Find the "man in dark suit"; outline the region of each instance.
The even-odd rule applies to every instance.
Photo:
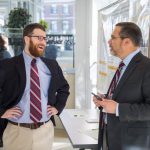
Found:
[[[10,59],[2,60],[0,64],[0,117],[5,120],[7,125],[3,134],[4,150],[30,150],[28,149],[36,150],[48,150],[52,149],[53,140],[54,136],[54,115],[59,115],[65,106],[67,98],[69,94],[69,86],[63,75],[62,71],[58,64],[55,60],[51,60],[41,57],[43,55],[46,44],[46,33],[44,27],[36,23],[27,25],[24,29],[23,34],[24,43],[25,45],[23,53],[21,55],[14,57]]]
[[[116,25],[114,30],[112,33],[111,38],[108,43],[109,43],[110,49],[112,54],[120,58],[124,64],[120,73],[119,78],[114,89],[112,86],[113,79],[109,88],[106,98],[102,99],[102,101],[98,101],[94,96],[93,100],[96,106],[103,108],[103,113],[100,115],[104,115],[105,123],[104,127],[107,146],[108,150],[150,150],[150,59],[142,55],[140,51],[141,50],[140,46],[142,42],[142,34],[140,28],[135,24],[131,22],[122,22],[117,24]],[[102,132],[98,134],[103,134]],[[103,114],[106,112],[106,115]]]

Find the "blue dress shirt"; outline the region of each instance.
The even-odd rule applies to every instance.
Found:
[[[31,64],[32,58],[23,51],[23,56],[25,64],[26,78],[26,86],[22,97],[20,101],[17,106],[20,108],[23,114],[22,115],[20,118],[12,119],[10,119],[11,121],[21,123],[33,123],[33,122],[30,118],[30,74]],[[36,59],[40,82],[41,93],[41,97],[42,119],[39,121],[42,122],[46,121],[50,119],[50,116],[47,115],[47,111],[48,93],[48,89],[50,84],[51,78],[51,73],[50,71],[44,63],[40,58],[36,58]]]

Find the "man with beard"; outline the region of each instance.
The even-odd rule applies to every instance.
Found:
[[[117,24],[116,24],[115,28],[112,33],[111,38],[108,42],[111,50],[112,54],[120,58],[121,62],[113,78],[106,95],[106,98],[102,98],[102,101],[97,100],[95,96],[93,99],[95,105],[104,109],[101,112],[101,116],[104,116],[100,123],[99,137],[102,137],[103,133],[104,133],[103,139],[99,138],[99,142],[99,143],[103,143],[103,149],[114,150],[150,150],[150,59],[142,55],[140,46],[142,42],[142,34],[140,28],[135,24],[131,22],[122,22]]]
[[[67,98],[69,94],[69,86],[63,75],[62,71],[58,64],[55,60],[50,60],[42,57],[44,50],[46,46],[46,34],[45,30],[43,26],[37,23],[33,23],[26,26],[23,31],[24,47],[23,53],[10,59],[4,60],[0,62],[0,117],[5,120],[7,125],[4,131],[3,136],[4,150],[51,150],[53,142],[54,134],[54,130],[53,123],[55,126],[54,115],[59,115],[62,111],[65,106]]]

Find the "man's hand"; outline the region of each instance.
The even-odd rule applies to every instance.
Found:
[[[104,100],[100,101],[100,106],[104,107],[103,108],[107,113],[116,114],[116,112],[117,102],[113,100],[107,99],[102,99]]]
[[[99,102],[100,100],[101,102],[104,97],[105,99],[105,95],[103,94],[98,93],[97,95],[102,99],[97,99],[94,95],[93,97],[93,101],[96,106],[96,107],[100,107],[101,106]]]
[[[16,119],[22,116],[22,112],[20,108],[16,106],[16,107],[11,108],[6,111],[1,117],[1,118],[10,119]]]
[[[47,109],[48,116],[56,115],[58,112],[58,110],[56,108],[49,105],[48,104]]]
[[[106,111],[105,112],[113,114],[117,114],[116,113],[117,102],[113,100],[107,99],[102,99],[102,101],[98,100],[94,97],[93,96],[93,101],[97,107],[101,107],[99,106],[104,107],[102,108]]]

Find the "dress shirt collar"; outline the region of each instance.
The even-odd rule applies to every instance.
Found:
[[[136,54],[140,52],[140,48],[138,48],[138,49],[128,55],[123,61],[123,63],[126,65],[124,66],[128,66],[128,65],[132,59]]]
[[[25,62],[29,65],[30,65],[33,58],[30,56],[23,50],[23,55]],[[40,57],[37,57],[35,58],[37,63],[40,61]]]

